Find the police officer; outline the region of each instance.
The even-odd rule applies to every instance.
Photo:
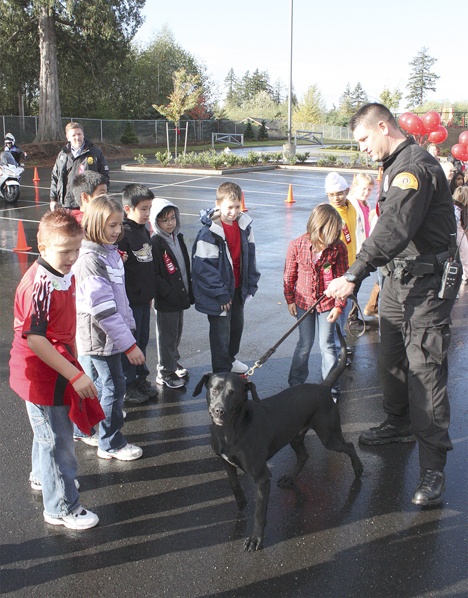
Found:
[[[109,189],[109,167],[101,150],[90,141],[85,138],[82,126],[76,122],[70,122],[64,127],[68,143],[59,153],[52,171],[50,193],[50,208],[52,212],[59,204],[68,208],[77,208],[71,189],[72,178],[86,170],[91,170],[100,173],[104,177],[106,185]]]
[[[362,433],[358,441],[367,445],[379,445],[394,442],[418,442],[421,474],[412,502],[423,507],[440,503],[445,484],[444,468],[447,453],[452,447],[448,431],[450,412],[447,390],[447,353],[450,340],[450,315],[456,293],[449,299],[439,299],[438,294],[441,287],[443,264],[447,261],[454,243],[456,228],[453,203],[445,175],[437,160],[411,138],[403,135],[390,111],[382,104],[372,103],[360,108],[350,121],[350,127],[361,149],[376,161],[383,161],[384,172],[379,200],[380,215],[373,232],[364,242],[355,262],[343,276],[331,281],[326,294],[338,298],[348,297],[356,284],[380,266],[386,275],[379,309],[381,338],[379,353],[379,369],[384,395],[383,407],[387,417],[382,424]]]

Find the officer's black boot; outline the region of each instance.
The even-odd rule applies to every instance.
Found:
[[[387,419],[377,427],[370,428],[370,429],[360,434],[359,441],[360,443],[368,445],[381,445],[394,442],[404,443],[415,442],[415,437],[412,432],[409,424],[405,424],[401,426],[392,423]]]
[[[442,499],[442,494],[445,488],[445,476],[444,471],[427,469],[421,469],[421,476],[415,493],[412,499],[412,503],[421,506],[434,506],[439,504]]]

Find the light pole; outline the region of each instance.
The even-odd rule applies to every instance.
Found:
[[[290,162],[295,155],[296,151],[296,147],[292,142],[292,72],[293,50],[293,0],[290,0],[290,53],[289,76],[288,112],[287,137],[287,143],[283,145],[283,160],[286,162]]]
[[[295,0],[290,0],[290,52],[289,75],[289,83],[288,106],[288,143],[291,144],[292,122],[292,76],[293,54],[293,1]]]

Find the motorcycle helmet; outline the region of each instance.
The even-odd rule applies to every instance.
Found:
[[[15,138],[12,134],[8,133],[5,136],[5,144],[7,145],[11,145],[11,146],[15,145]]]

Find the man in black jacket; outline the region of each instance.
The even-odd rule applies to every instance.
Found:
[[[380,266],[386,276],[379,310],[381,338],[379,356],[379,366],[384,398],[383,407],[387,417],[382,424],[361,434],[360,442],[367,445],[418,441],[421,475],[412,502],[423,507],[440,503],[445,484],[444,469],[447,451],[452,449],[449,433],[450,410],[447,392],[447,353],[450,340],[450,314],[457,292],[450,299],[440,299],[438,295],[441,285],[443,265],[450,258],[456,232],[453,203],[445,176],[438,161],[412,139],[403,135],[390,111],[382,104],[366,104],[351,118],[350,127],[361,148],[376,161],[383,161],[384,172],[379,200],[380,215],[373,233],[364,242],[355,262],[343,276],[331,282],[326,294],[333,297],[346,298],[353,292],[355,284]]]
[[[65,131],[68,143],[59,153],[52,171],[50,194],[50,208],[52,212],[59,204],[63,207],[78,208],[75,202],[70,189],[72,180],[75,176],[87,170],[98,172],[104,176],[108,188],[109,186],[109,168],[106,160],[100,149],[91,142],[85,139],[82,126],[75,122],[71,122],[66,125]]]

